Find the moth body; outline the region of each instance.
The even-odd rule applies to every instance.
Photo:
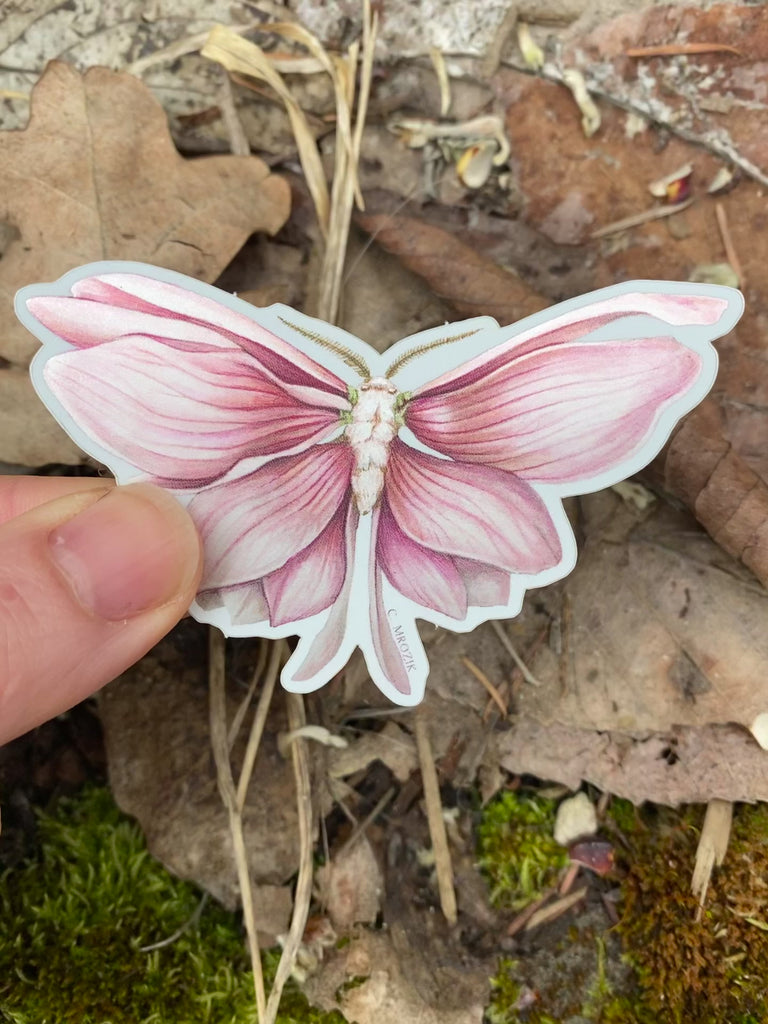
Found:
[[[398,430],[396,413],[398,390],[387,378],[376,377],[359,386],[357,400],[352,409],[350,420],[343,435],[353,448],[355,463],[352,475],[352,487],[355,503],[360,514],[369,513],[374,507],[382,492],[390,445]]]

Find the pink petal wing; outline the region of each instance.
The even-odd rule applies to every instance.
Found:
[[[377,558],[377,537],[380,513],[377,508],[372,514],[374,518],[369,567],[370,622],[372,643],[378,666],[368,666],[375,680],[377,667],[392,687],[400,694],[410,695],[412,686],[407,665],[393,630],[403,628],[399,619],[392,619],[383,599],[383,574]],[[420,643],[417,638],[408,637],[408,649],[412,643]]]
[[[194,497],[188,507],[203,540],[205,565],[201,590],[224,587],[262,578],[280,568],[314,542],[348,498],[353,461],[352,449],[346,444],[329,443],[315,446],[300,454],[274,459],[250,474],[211,486]]]
[[[509,604],[511,588],[509,573],[479,562],[467,559],[454,558],[453,562],[462,578],[466,590],[468,606],[481,607],[504,607]]]
[[[399,528],[416,543],[437,552],[481,562],[514,573],[536,574],[556,565],[561,560],[561,548],[557,530],[543,501],[529,485],[512,474],[495,468],[440,459],[414,449],[396,438],[391,447],[385,487],[386,499]]]
[[[172,345],[178,343],[220,348],[240,347],[229,336],[212,326],[178,316],[169,316],[165,311],[153,309],[127,309],[123,306],[73,297],[52,295],[32,297],[26,301],[27,309],[41,324],[76,348],[85,348],[110,342],[128,335],[141,335],[163,340]]]
[[[255,580],[244,584],[201,592],[196,597],[197,604],[205,611],[214,611],[223,607],[228,612],[232,625],[245,626],[269,622],[269,609],[264,592],[264,587],[260,581]]]
[[[598,329],[618,320],[641,315],[650,316],[674,326],[714,326],[728,309],[728,299],[707,295],[648,292],[639,292],[620,295],[579,307],[565,314],[547,319],[525,332],[516,334],[507,341],[433,380],[415,392],[415,397],[452,393],[458,388],[487,379],[488,375],[505,367],[511,360],[545,349],[572,343]]]
[[[356,644],[349,644],[348,631],[349,605],[353,579],[356,539],[359,517],[354,504],[350,503],[347,514],[344,535],[344,559],[345,573],[343,583],[323,627],[311,641],[308,651],[304,655],[299,648],[290,663],[290,673],[286,670],[292,681],[300,684],[309,680],[323,672],[338,655],[346,641],[351,652]],[[301,660],[294,669],[292,662],[299,657]]]
[[[504,367],[448,393],[433,393],[411,401],[406,413],[408,425],[423,443],[458,460],[497,466],[534,482],[564,483],[597,476],[629,458],[645,444],[664,409],[687,393],[699,377],[702,360],[697,353],[668,337],[626,341],[567,344],[511,358]]]
[[[263,581],[264,591],[269,607],[271,625],[278,626],[298,621],[320,612],[331,606],[338,598],[347,575],[348,568],[346,558],[346,522],[350,505],[349,501],[339,508],[326,527],[312,543],[287,561],[285,565],[266,576]]]
[[[410,539],[400,528],[390,510],[388,503],[383,500],[378,524],[376,554],[379,566],[395,589],[416,603],[455,619],[464,619],[467,611],[467,596],[464,582],[451,557],[425,547]]]
[[[257,323],[253,319],[195,291],[141,274],[108,273],[79,280],[72,288],[72,294],[79,298],[140,312],[160,314],[175,320],[193,321],[199,325],[211,327],[236,342],[285,383],[312,387],[346,397],[347,386],[340,378],[292,345]]]
[[[45,366],[44,375],[51,390],[87,436],[147,474],[180,484],[207,482],[219,477],[245,457],[270,455],[313,443],[331,434],[339,425],[338,413],[331,409],[308,406],[292,397],[259,372],[255,364],[240,348],[175,351],[155,339],[136,337],[52,357]]]

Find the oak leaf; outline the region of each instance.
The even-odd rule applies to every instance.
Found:
[[[52,281],[78,265],[97,260],[138,260],[175,270],[209,282],[214,281],[253,232],[276,232],[286,220],[290,206],[289,187],[256,157],[214,156],[187,161],[173,147],[162,107],[138,78],[96,66],[82,75],[64,62],[52,62],[33,90],[30,123],[24,131],[0,133],[0,225],[5,224],[6,247],[0,262],[0,434],[0,460],[30,465],[46,462],[80,460],[75,447],[53,423],[26,379],[25,368],[37,346],[34,339],[14,318],[12,303],[16,289],[37,281]]]

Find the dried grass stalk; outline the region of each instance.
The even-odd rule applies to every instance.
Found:
[[[308,120],[270,58],[257,44],[245,40],[230,29],[219,25],[212,30],[201,54],[220,63],[229,71],[259,79],[270,85],[284,104],[290,119],[302,167],[313,202],[324,245],[318,288],[317,316],[332,323],[338,319],[343,273],[353,203],[362,209],[363,203],[357,171],[370,90],[377,20],[371,11],[369,0],[363,0],[363,36],[361,45],[354,43],[343,56],[330,55],[314,35],[298,24],[281,22],[262,25],[260,30],[279,35],[306,48],[314,61],[332,79],[336,102],[335,156],[332,187],[329,191],[320,154]],[[360,67],[360,84],[356,94],[358,63]]]
[[[237,72],[266,82],[278,95],[284,104],[290,120],[302,167],[317,214],[319,224],[323,237],[327,236],[330,213],[330,200],[321,158],[312,132],[306,117],[281,76],[258,45],[243,38],[231,29],[224,26],[216,26],[211,31],[201,51],[202,56],[222,64],[229,72]]]
[[[308,917],[312,893],[313,867],[313,813],[309,762],[306,740],[297,737],[291,744],[291,754],[293,765],[297,798],[300,855],[298,872],[291,923],[276,971],[266,1010],[265,1024],[275,1024],[283,988],[291,974],[302,942]],[[289,730],[293,733],[305,726],[306,718],[303,698],[300,694],[286,693]]]
[[[221,797],[228,814],[239,886],[242,900],[250,956],[252,964],[258,1020],[264,1024],[266,1020],[266,994],[258,941],[255,906],[245,843],[242,815],[238,805],[237,794],[229,754],[226,703],[226,678],[225,637],[217,628],[209,627],[209,709],[211,742]]]

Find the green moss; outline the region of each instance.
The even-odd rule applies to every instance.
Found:
[[[149,855],[138,827],[119,813],[107,789],[87,789],[78,798],[62,799],[52,813],[42,813],[39,819],[40,847],[38,856],[0,875],[0,1021],[16,1024],[235,1024],[255,1021],[252,978],[238,917],[210,901],[176,940],[163,948],[143,953],[141,948],[164,940],[191,921],[199,909],[201,894],[193,885],[177,880]],[[281,1009],[280,1024],[341,1024],[342,1017],[312,1011],[298,990],[288,988]],[[265,954],[265,971],[273,975],[277,954]]]
[[[622,833],[629,834],[635,831],[640,821],[638,808],[628,800],[613,797],[609,805],[608,814],[609,818]]]
[[[627,873],[623,886],[623,908],[620,928],[630,960],[635,967],[645,1003],[661,1024],[682,1024],[693,1020],[700,1024],[744,1024],[751,1020],[768,1021],[768,994],[765,983],[768,972],[768,914],[766,910],[766,879],[768,875],[768,807],[742,807],[736,813],[730,847],[723,866],[713,874],[701,920],[696,921],[697,901],[689,891],[702,811],[693,809],[674,819],[662,815],[651,830],[638,827],[628,837],[631,851],[627,859]]]
[[[568,862],[567,852],[554,841],[553,834],[556,804],[553,800],[505,791],[489,803],[485,809],[477,832],[479,864],[490,883],[492,904],[514,909],[523,906],[534,899],[555,882],[557,874]]]
[[[501,959],[497,976],[491,979],[492,998],[485,1014],[486,1024],[522,1024],[522,1020],[527,1024],[559,1024],[554,1019],[536,1008],[521,1010],[519,1009],[523,987],[516,976],[517,962],[510,959]]]

